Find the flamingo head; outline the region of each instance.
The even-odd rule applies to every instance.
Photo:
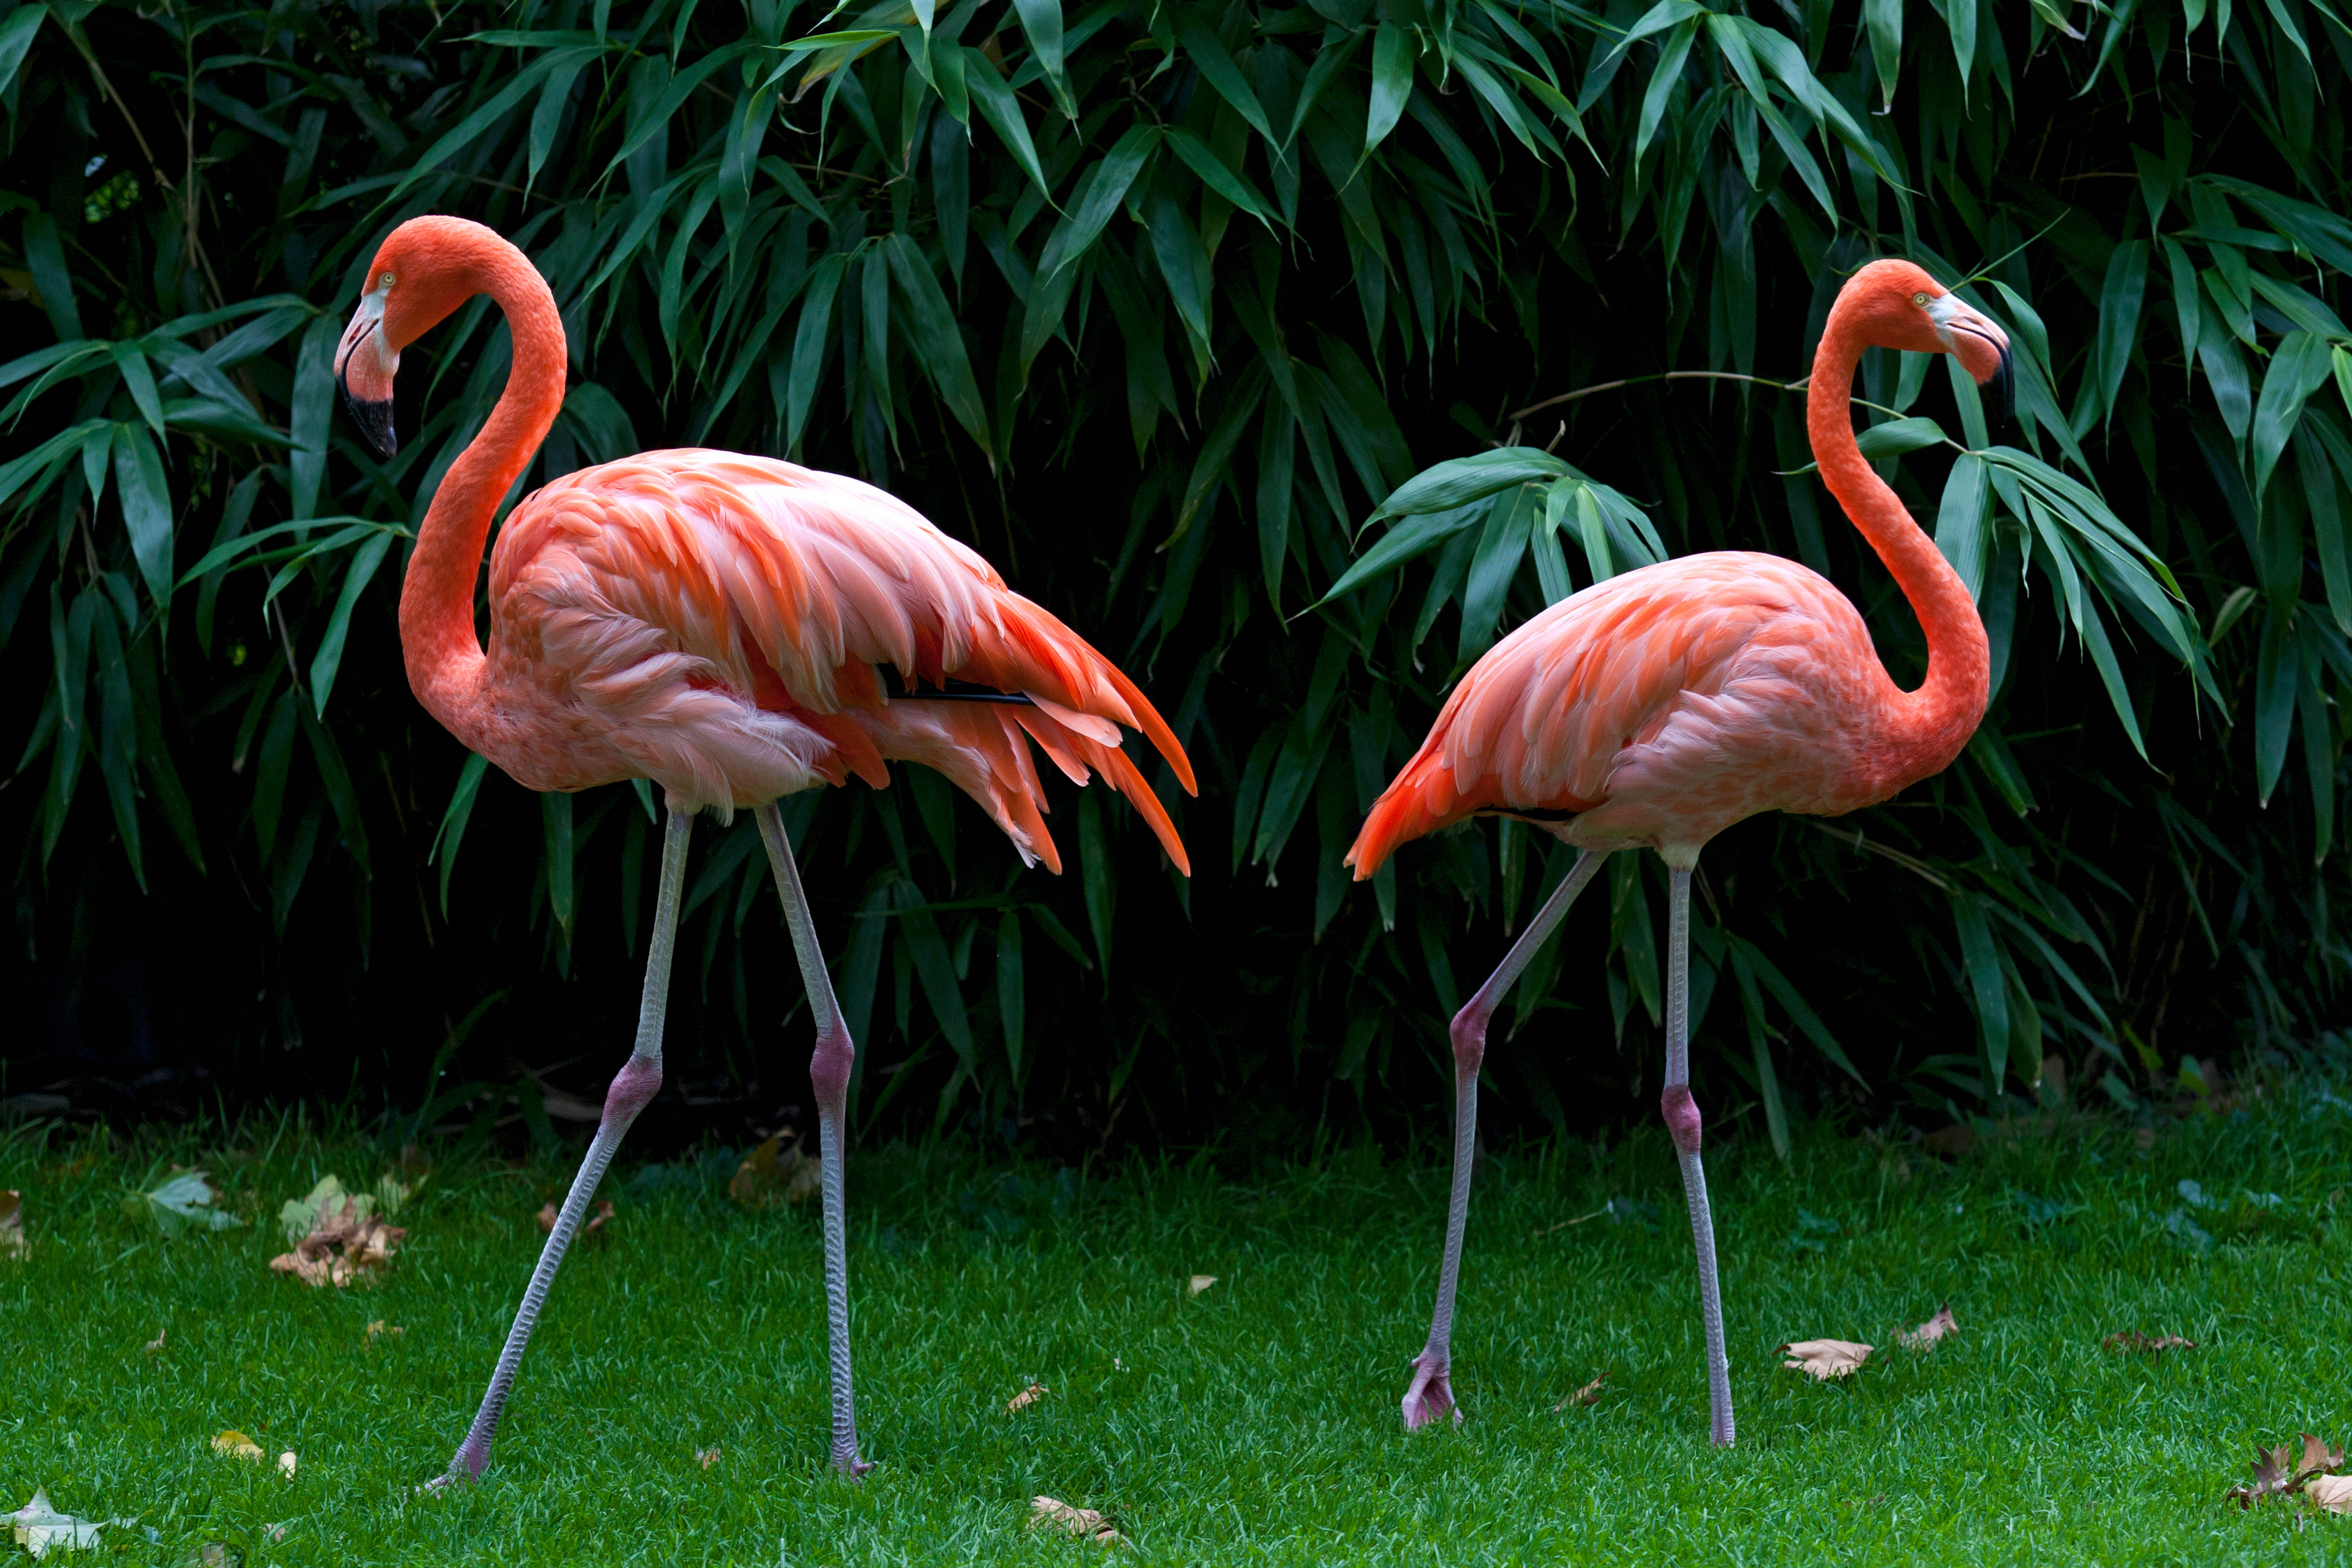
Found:
[[[2010,343],[2003,329],[1932,279],[1924,269],[1906,260],[1876,260],[1859,270],[1842,289],[1840,307],[1855,309],[1870,330],[1869,340],[1880,346],[1906,351],[1954,355],[1979,386],[1991,389],[1991,420],[1996,428],[2008,417],[2013,384]]]
[[[336,350],[333,367],[347,405],[371,447],[384,459],[396,452],[393,396],[401,350],[485,288],[476,258],[483,251],[483,236],[497,245],[495,234],[466,220],[438,216],[414,218],[397,227],[380,247],[366,276],[365,290]]]

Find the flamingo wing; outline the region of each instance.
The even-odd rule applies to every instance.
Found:
[[[1195,777],[1172,731],[1131,681],[1050,613],[1012,591],[985,560],[886,492],[856,480],[770,459],[694,449],[653,452],[583,470],[546,486],[515,509],[491,559],[492,659],[508,683],[556,696],[633,765],[689,800],[742,805],[854,773],[883,788],[888,759],[925,763],[945,773],[987,809],[1023,852],[1059,868],[1025,735],[1080,784],[1096,770],[1135,804],[1180,867],[1187,857],[1158,797],[1119,749],[1122,725],[1143,731],[1190,793]],[[890,700],[876,670],[887,664],[910,691],[954,679],[1029,698],[1024,705]]]
[[[1851,751],[1826,743],[1885,679],[1858,614],[1832,584],[1791,561],[1748,552],[1710,552],[1643,568],[1591,586],[1530,619],[1482,658],[1450,695],[1422,747],[1372,807],[1347,861],[1363,879],[1401,844],[1482,812],[1573,821],[1570,841],[1599,846],[1698,842],[1758,809],[1852,810],[1853,778],[1838,759]]]

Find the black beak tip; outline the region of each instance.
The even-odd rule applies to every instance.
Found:
[[[389,399],[378,401],[362,399],[352,395],[347,384],[339,377],[339,384],[347,407],[365,440],[380,459],[389,461],[397,453],[397,440],[394,419],[394,403]]]
[[[2014,374],[2011,352],[2005,344],[2000,351],[1998,365],[1990,384],[1991,395],[1988,423],[1990,432],[1998,435],[2005,430],[2013,414],[2014,399]]]

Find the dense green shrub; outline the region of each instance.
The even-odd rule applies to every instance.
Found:
[[[1839,821],[1763,818],[1725,836],[1706,863],[1696,981],[1707,1098],[1726,1111],[1854,1098],[1938,1113],[2024,1092],[2051,1052],[2122,1100],[2197,1088],[2195,1060],[2342,1016],[2333,843],[2352,626],[2345,132],[2352,31],[2322,0],[1748,5],[1384,0],[1271,4],[0,4],[6,416],[0,619],[20,762],[0,805],[21,846],[11,986],[48,1019],[7,1089],[97,1064],[205,1067],[236,1094],[371,1086],[413,1104],[428,1059],[472,1083],[562,1065],[584,1087],[624,1039],[654,844],[639,794],[533,797],[468,762],[405,693],[392,614],[404,542],[505,374],[504,329],[480,302],[409,352],[398,460],[376,464],[333,408],[326,361],[377,238],[412,213],[462,212],[510,234],[553,283],[572,342],[565,411],[527,482],[642,447],[700,443],[800,457],[898,489],[1137,673],[1196,753],[1204,788],[1179,809],[1200,875],[1181,882],[1115,800],[1059,795],[1068,879],[1031,874],[931,776],[793,802],[827,943],[866,1052],[868,1123],[1060,1118],[1069,1141],[1381,1125],[1439,1102],[1443,1020],[1562,860],[1496,822],[1412,847],[1370,886],[1350,888],[1338,856],[1454,674],[1518,618],[1633,558],[1737,545],[1801,556],[1853,595],[1899,679],[1921,668],[1916,624],[1803,467],[1798,379],[1841,275],[1874,253],[1917,258],[2012,328],[2022,396],[2008,447],[1926,360],[1874,353],[1857,390],[1886,472],[1977,584],[1997,649],[1993,710],[1961,764],[1892,805]],[[1640,1115],[1657,1008],[1657,867],[1625,856],[1527,982],[1491,1068],[1528,1128]],[[772,1020],[798,998],[748,823],[698,834],[674,1035],[688,1080],[798,1082]],[[1441,513],[1378,506],[1422,467],[1499,447],[1525,454],[1496,493]]]

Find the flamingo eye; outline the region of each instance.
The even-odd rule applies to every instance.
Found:
[[[1931,297],[1927,291],[1920,291],[1914,294],[1911,301],[1916,306],[1924,309],[1931,303]],[[385,280],[389,283],[389,275]]]
[[[379,282],[379,289],[387,289],[394,283],[394,274],[388,271],[381,276]],[[1920,296],[1923,302],[1925,296]]]

